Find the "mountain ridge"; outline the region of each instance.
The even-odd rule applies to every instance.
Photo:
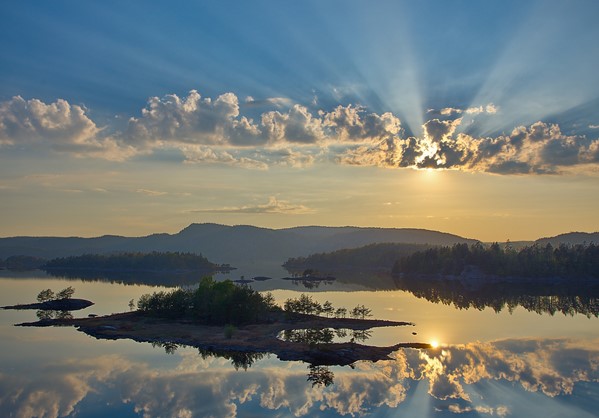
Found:
[[[261,262],[270,262],[280,265],[289,258],[364,246],[377,243],[398,243],[444,245],[452,245],[456,243],[474,243],[479,241],[444,232],[415,228],[358,227],[354,226],[300,226],[288,228],[274,229],[248,225],[225,225],[214,223],[192,223],[174,234],[158,233],[137,237],[129,237],[117,235],[104,235],[97,237],[30,237],[24,236],[0,238],[0,259],[16,255],[26,255],[50,259],[51,258],[87,254],[106,254],[122,252],[134,252],[169,251],[192,252],[206,256],[214,263],[235,265]],[[598,237],[594,240],[599,243],[599,233],[569,233],[554,237],[572,241],[576,238],[591,241],[590,237]]]
[[[224,225],[212,223],[193,223],[173,234],[156,233],[140,237],[128,237],[116,235],[106,235],[88,238],[76,237],[14,237],[0,238],[0,258],[16,255],[28,255],[46,258],[51,258],[92,253],[104,254],[108,253],[132,251],[144,252],[153,251],[183,251],[200,253],[217,263],[246,264],[256,260],[276,262],[280,265],[290,257],[303,256],[316,252],[333,251],[338,249],[356,247],[379,242],[392,242],[429,243],[435,245],[449,245],[459,242],[475,243],[474,240],[442,232],[410,228],[376,228],[347,226],[343,227],[325,227],[315,226],[275,229],[259,227],[251,225]]]

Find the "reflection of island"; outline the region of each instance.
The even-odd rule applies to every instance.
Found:
[[[336,279],[336,278],[330,275],[324,275],[313,269],[306,269],[300,272],[298,271],[294,271],[286,267],[292,274],[292,277],[283,277],[282,280],[286,280],[291,281],[296,286],[302,285],[308,289],[314,289],[319,287],[323,283],[329,285],[333,283]]]
[[[213,357],[220,358],[224,358],[231,361],[231,365],[237,370],[241,369],[246,370],[250,367],[257,361],[268,355],[268,353],[258,352],[253,352],[229,350],[216,350],[212,348],[198,348],[198,351],[203,360]],[[166,354],[174,354],[179,347],[185,347],[185,345],[173,343],[174,342],[152,342],[152,347],[160,347],[164,349]]]
[[[377,347],[358,344],[354,342],[312,344],[308,342],[295,341],[291,342],[278,339],[277,335],[285,330],[300,329],[337,329],[366,330],[376,327],[413,325],[411,323],[380,320],[345,318],[327,318],[310,315],[296,314],[291,318],[284,312],[273,314],[271,322],[241,326],[234,331],[233,335],[227,335],[226,327],[193,323],[187,319],[168,319],[145,316],[138,311],[93,318],[58,319],[39,322],[19,324],[21,326],[75,326],[81,331],[98,338],[107,339],[130,339],[141,342],[174,343],[214,351],[258,353],[274,353],[280,360],[295,361],[302,361],[315,365],[349,365],[359,360],[379,361],[387,358],[390,353],[403,347],[430,348],[430,344],[420,343],[401,343],[387,347]]]
[[[79,415],[115,416],[115,408],[127,406],[150,416],[189,416],[298,416],[363,416],[382,407],[387,416],[492,417],[557,416],[596,417],[599,374],[597,363],[599,353],[597,340],[547,339],[511,339],[491,342],[477,342],[445,347],[441,350],[401,350],[392,354],[393,360],[376,363],[362,363],[354,370],[346,368],[336,373],[335,384],[318,390],[306,387],[317,380],[324,387],[332,369],[318,366],[309,367],[307,383],[305,365],[291,363],[283,367],[265,358],[246,372],[238,372],[209,355],[201,358],[192,351],[181,350],[173,360],[177,365],[169,367],[120,354],[101,355],[89,354],[66,355],[51,363],[34,364],[35,373],[25,373],[21,370],[6,367],[0,375],[0,404],[6,416],[47,416],[47,411],[58,411],[54,416],[67,416],[76,410]],[[48,386],[40,397],[40,382]],[[557,359],[568,359],[566,363]]]
[[[151,272],[129,271],[117,271],[75,270],[64,270],[57,269],[46,271],[50,276],[72,280],[83,281],[116,283],[128,285],[171,286],[183,286],[196,284],[201,277],[212,274],[212,271],[174,272]]]

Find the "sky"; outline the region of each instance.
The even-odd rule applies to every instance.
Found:
[[[594,0],[552,1],[461,0],[387,1],[235,1],[201,2],[115,1],[89,2],[59,0],[0,3],[0,236],[37,235],[72,236],[124,235],[139,236],[159,232],[175,233],[191,223],[249,224],[273,228],[309,225],[426,228],[486,241],[527,240],[573,231],[599,231],[599,176],[599,2]]]

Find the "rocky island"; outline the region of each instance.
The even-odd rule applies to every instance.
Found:
[[[365,331],[375,327],[412,326],[411,322],[403,322],[369,319],[370,310],[360,305],[351,311],[354,318],[332,317],[332,304],[325,302],[322,307],[308,296],[287,300],[284,309],[275,304],[272,295],[259,293],[246,286],[238,286],[230,281],[217,282],[205,277],[195,291],[179,289],[142,296],[139,301],[137,311],[98,317],[45,319],[34,322],[18,324],[18,326],[74,326],[80,331],[99,339],[127,339],[164,345],[173,344],[190,346],[213,352],[272,353],[282,360],[304,361],[313,365],[349,365],[359,360],[376,361],[386,359],[390,353],[403,347],[422,348],[432,348],[428,343],[401,343],[386,347],[377,347],[356,343],[353,338],[350,342],[333,342],[333,330]],[[287,340],[280,338],[280,334],[296,330],[312,330],[311,338]],[[313,312],[326,312],[328,317],[319,316]],[[347,309],[336,309],[345,316]]]

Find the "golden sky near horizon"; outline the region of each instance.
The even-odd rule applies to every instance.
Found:
[[[306,225],[424,228],[487,241],[528,240],[574,231],[599,232],[599,46],[599,2],[582,0],[572,4],[558,1],[414,2],[382,1],[375,7],[363,2],[308,2],[279,4],[275,9],[269,2],[186,4],[174,9],[162,4],[75,4],[63,1],[0,5],[0,236],[37,235],[74,236],[122,235],[137,236],[160,232],[175,233],[191,223],[249,224],[272,228]]]

